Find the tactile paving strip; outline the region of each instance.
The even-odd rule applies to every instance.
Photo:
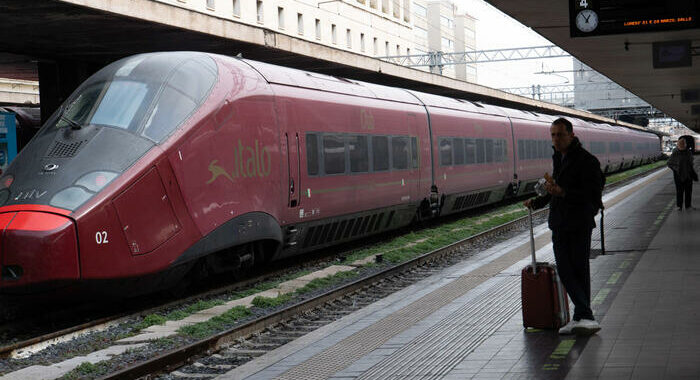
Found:
[[[481,343],[520,310],[520,276],[507,276],[504,280],[500,281],[474,301],[464,306],[444,319],[438,324],[429,329],[400,350],[386,358],[357,379],[439,379],[450,371]]]

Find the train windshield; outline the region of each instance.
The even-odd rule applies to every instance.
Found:
[[[157,143],[161,142],[183,123],[203,102],[212,88],[217,76],[216,64],[209,56],[199,53],[184,52],[157,55],[153,54],[139,55],[121,60],[106,67],[86,81],[64,105],[56,119],[54,126],[58,128],[70,127],[76,129],[89,125],[103,126],[122,129],[149,139]]]
[[[7,169],[0,180],[0,206],[11,204],[44,204],[69,210],[75,210],[100,191],[156,145],[164,141],[194,114],[209,95],[217,78],[217,64],[208,54],[193,52],[168,52],[138,55],[120,60],[102,69],[83,83],[51,117]]]

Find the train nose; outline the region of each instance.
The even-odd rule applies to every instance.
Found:
[[[80,275],[76,229],[73,221],[64,216],[44,212],[30,211],[0,213],[0,227],[2,231],[0,238],[0,289],[7,289],[20,286],[44,284],[56,281],[79,279]]]

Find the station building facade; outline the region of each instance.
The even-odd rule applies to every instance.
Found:
[[[267,28],[283,34],[372,57],[413,55],[436,51],[449,53],[475,49],[476,44],[475,19],[467,14],[459,14],[455,5],[449,0],[430,1],[422,0],[324,0],[308,1],[286,0],[153,0],[236,22]],[[443,75],[472,82],[476,82],[476,69],[474,65],[445,65],[442,69]],[[430,71],[429,66],[416,68]],[[433,67],[432,72],[441,73]]]

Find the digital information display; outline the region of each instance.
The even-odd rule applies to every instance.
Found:
[[[570,0],[569,6],[570,20],[570,37],[581,37],[614,34],[661,31],[695,28],[700,27],[699,18],[700,0]]]

